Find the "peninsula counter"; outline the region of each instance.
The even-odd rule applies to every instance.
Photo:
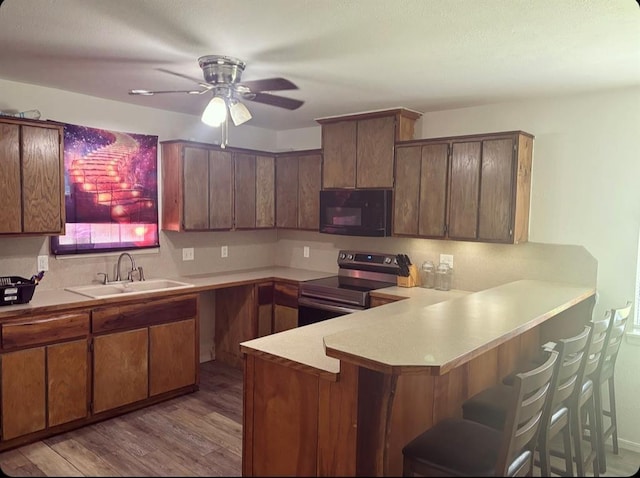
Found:
[[[541,344],[576,333],[591,317],[595,296],[594,288],[534,280],[522,280],[474,293],[459,291],[425,291],[408,299],[242,343],[241,348],[244,358],[243,475],[352,476],[399,476],[402,468],[402,447],[415,436],[445,417],[460,416],[462,402],[484,388],[496,383],[537,352]]]

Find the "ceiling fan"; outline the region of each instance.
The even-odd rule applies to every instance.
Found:
[[[129,95],[137,95],[148,96],[167,93],[184,93],[192,95],[199,95],[209,92],[213,92],[213,97],[203,112],[201,119],[205,124],[216,127],[225,124],[229,114],[235,126],[241,125],[252,118],[251,113],[240,100],[246,100],[292,110],[296,109],[303,105],[303,101],[271,94],[265,91],[276,91],[297,89],[296,85],[284,78],[273,78],[241,82],[241,76],[247,63],[233,57],[218,55],[207,55],[199,58],[198,63],[203,72],[204,82],[175,73],[170,73],[190,79],[198,83],[201,89],[183,90],[166,90],[158,91],[135,89],[129,91]]]

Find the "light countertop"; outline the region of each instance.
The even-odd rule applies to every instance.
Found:
[[[483,291],[472,293],[457,290],[441,291],[430,289],[392,287],[375,292],[411,298],[396,302],[241,343],[241,351],[258,355],[265,354],[307,366],[329,375],[340,373],[339,359],[344,360],[388,373],[398,373],[410,370],[429,369],[438,374],[446,373],[449,369],[472,358],[487,348],[497,346],[514,336],[524,332],[595,294],[595,289],[568,284],[531,280],[520,280]]]
[[[191,287],[182,289],[123,296],[115,298],[95,299],[62,289],[48,289],[40,290],[36,287],[33,297],[29,303],[25,304],[8,305],[0,307],[0,319],[17,315],[23,316],[63,309],[69,307],[93,307],[97,305],[112,304],[124,301],[141,299],[147,297],[161,297],[171,295],[192,293],[252,283],[257,281],[273,279],[286,280],[297,282],[331,276],[336,274],[324,272],[283,267],[269,267],[239,271],[180,276],[165,276],[161,278],[179,281],[194,285]],[[147,279],[157,279],[150,275]]]

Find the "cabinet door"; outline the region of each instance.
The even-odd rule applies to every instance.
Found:
[[[234,153],[234,168],[235,172],[234,176],[235,190],[234,198],[235,220],[235,227],[247,229],[255,228],[256,224],[256,157],[253,155]]]
[[[446,232],[446,214],[448,170],[448,143],[426,145],[422,146],[420,177],[420,198],[418,232],[420,236],[439,238],[444,237]]]
[[[231,229],[233,226],[233,161],[231,152],[213,151],[209,151],[209,225],[210,229]],[[185,187],[189,187],[188,183]]]
[[[475,239],[477,235],[479,189],[481,157],[481,142],[476,140],[471,142],[456,142],[452,143],[451,172],[449,205],[449,221],[448,236],[452,239]]]
[[[94,414],[107,410],[145,399],[148,395],[148,328],[103,335],[94,338],[93,372],[93,386]]]
[[[421,146],[412,146],[397,148],[395,169],[396,171],[396,184],[394,192],[394,203],[393,234],[399,234],[416,235],[418,231],[419,203],[420,185],[421,152]]]
[[[184,202],[183,206],[184,230],[205,230],[209,229],[209,187],[208,181],[209,173],[208,150],[202,148],[184,147],[184,154],[183,179],[183,186]],[[166,178],[170,180],[173,178]]]
[[[1,368],[2,400],[2,439],[6,440],[44,429],[46,424],[45,361],[45,347],[39,347],[3,354]]]
[[[298,229],[319,230],[319,194],[321,186],[321,157],[319,153],[313,155],[308,155],[300,156],[298,165],[299,169],[298,177],[299,181],[298,188]]]
[[[255,226],[258,228],[271,228],[275,227],[275,158],[267,156],[256,156],[256,222]]]
[[[196,383],[196,369],[198,361],[196,354],[196,325],[195,318],[183,321],[153,326],[149,327],[149,392],[150,396],[192,385]]]
[[[288,228],[298,228],[297,222],[298,186],[298,158],[295,156],[282,156],[277,158],[276,169],[276,223],[277,227]]]
[[[481,182],[478,227],[478,239],[486,241],[511,242],[513,235],[514,178],[515,173],[514,168],[514,142],[512,138],[483,140],[482,149]]]
[[[23,231],[27,233],[44,233],[61,232],[64,227],[62,196],[62,164],[60,156],[60,132],[56,129],[27,126],[22,126],[22,182],[23,214],[24,220]]]
[[[357,128],[356,121],[341,121],[334,123],[322,124],[322,147],[323,151],[322,184],[322,189],[333,188],[354,188],[356,183],[356,136]]]
[[[357,175],[356,188],[393,188],[393,184],[395,131],[395,116],[376,118],[357,121],[357,160],[356,167]]]
[[[21,184],[19,130],[19,125],[0,123],[0,203],[2,206],[0,209],[0,233],[18,233],[22,231],[22,224],[21,213],[22,209],[21,190]]]
[[[84,339],[75,341],[47,346],[47,392],[48,426],[51,427],[87,417],[89,400],[89,370],[88,341]]]

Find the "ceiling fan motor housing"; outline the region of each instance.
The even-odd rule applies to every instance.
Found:
[[[198,62],[203,72],[204,78],[207,83],[214,84],[233,84],[241,81],[241,75],[244,70],[246,63],[236,58],[232,57],[216,55],[209,55],[198,58]]]

